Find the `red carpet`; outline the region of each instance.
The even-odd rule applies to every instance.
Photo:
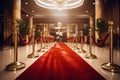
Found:
[[[15,79],[18,80],[105,80],[105,78],[103,77],[97,72],[87,63],[81,58],[72,50],[66,45],[65,44],[61,42],[62,43],[57,43],[52,47],[41,57],[34,63],[25,71],[17,78]]]

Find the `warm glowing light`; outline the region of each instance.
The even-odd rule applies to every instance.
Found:
[[[35,2],[38,6],[50,9],[60,9],[58,10],[65,9],[69,9],[76,8],[82,5],[84,1],[85,0],[34,0]]]
[[[57,24],[58,27],[61,27],[62,25],[61,21],[60,23],[59,21]]]

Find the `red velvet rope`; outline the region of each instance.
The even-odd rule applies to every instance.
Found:
[[[84,36],[82,36],[81,39],[82,42],[85,43],[89,43],[89,41],[90,37],[88,36],[87,35],[87,39],[86,41]]]
[[[46,37],[43,37],[43,42],[46,42]]]
[[[42,42],[41,41],[42,36],[41,38],[40,36],[37,40],[36,36],[35,39],[37,42],[38,43]]]
[[[7,43],[13,36],[13,34],[11,34],[6,40],[0,43],[0,45],[3,45]]]
[[[49,37],[46,37],[46,42],[50,41],[49,40]]]
[[[97,43],[94,37],[92,35],[91,37],[95,45],[99,46],[103,46],[105,43],[105,42],[107,39],[109,35],[109,34],[108,32],[105,36],[105,38],[101,41],[103,42]]]
[[[78,36],[77,38],[77,43],[79,43],[80,42],[80,38]]]
[[[84,43],[88,42],[87,41],[87,39],[85,42],[85,37],[83,36],[81,36],[81,41]]]
[[[32,40],[33,36],[31,36],[28,42],[25,42],[20,34],[18,34],[20,42],[23,44],[28,45],[26,44],[30,44],[31,40]]]
[[[51,43],[52,42],[54,41],[54,38],[51,37],[49,38]]]

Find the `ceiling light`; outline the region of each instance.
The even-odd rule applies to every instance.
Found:
[[[28,5],[28,2],[25,2],[26,5]]]
[[[32,12],[35,12],[33,9]]]
[[[76,8],[82,5],[84,1],[85,0],[34,0],[37,5],[44,8],[51,9],[60,9],[58,10],[63,9],[71,9]]]
[[[26,15],[26,17],[29,17],[29,15]]]
[[[88,13],[90,11],[85,11]]]
[[[95,3],[92,4],[95,5]]]

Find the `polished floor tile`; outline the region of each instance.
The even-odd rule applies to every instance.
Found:
[[[37,54],[40,56],[36,58],[27,58],[27,57],[31,52],[32,54],[32,45],[23,46],[19,46],[18,49],[18,61],[21,62],[25,63],[26,65],[27,66],[23,69],[15,71],[5,71],[5,68],[6,66],[14,61],[14,47],[10,46],[5,46],[5,47],[0,49],[0,80],[13,80],[17,77],[23,72],[32,64],[41,56],[46,52],[37,52],[38,48],[39,50],[40,45],[38,44],[36,44],[35,47],[35,54]],[[103,47],[101,48],[94,45],[92,45],[92,53],[97,56],[97,59],[89,59],[85,58],[85,56],[88,52],[89,54],[89,45],[85,44],[83,45],[84,51],[85,49],[87,53],[79,53],[78,50],[74,50],[75,49],[71,48],[72,49],[89,64],[90,65],[98,72],[104,77],[108,80],[120,80],[120,73],[112,73],[102,69],[101,66],[104,63],[109,62],[109,47]],[[118,49],[114,49],[113,55],[113,59],[114,63],[120,66],[120,50]],[[65,43],[69,46],[70,43]],[[76,45],[79,47],[80,45],[81,44]],[[54,45],[54,44],[55,43],[51,44]]]

